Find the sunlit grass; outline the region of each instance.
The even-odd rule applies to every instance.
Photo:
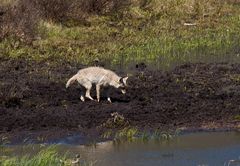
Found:
[[[93,166],[95,162],[87,162],[79,158],[77,159],[69,159],[67,158],[67,154],[63,155],[59,155],[59,154],[56,149],[56,146],[52,146],[43,149],[35,155],[31,154],[23,156],[12,157],[4,156],[0,156],[0,165],[3,166],[60,166],[58,165],[65,166],[69,166],[73,165],[73,163],[77,164],[80,166]]]
[[[55,165],[60,165],[60,159],[63,160],[65,160],[65,156],[61,157],[59,157],[54,149],[55,148],[48,148],[48,149],[40,151],[39,153],[31,157],[27,156],[19,157],[12,157],[8,158],[8,157],[2,160],[1,161],[1,165],[6,166],[17,166],[15,165],[24,166],[30,166],[34,165],[38,166]]]

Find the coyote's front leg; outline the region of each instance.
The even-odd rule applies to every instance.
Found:
[[[111,104],[112,102],[110,97],[107,97],[107,99]]]
[[[112,103],[110,96],[110,89],[112,88],[108,88],[107,93],[107,99],[109,103]]]
[[[96,84],[96,91],[97,97],[97,101],[100,102],[100,84]]]

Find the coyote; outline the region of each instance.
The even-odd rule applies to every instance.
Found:
[[[95,84],[96,86],[97,100],[99,103],[100,99],[100,86],[113,86],[113,87],[121,89],[121,91],[124,95],[126,92],[127,81],[128,77],[120,77],[115,73],[112,71],[105,69],[101,67],[87,67],[89,68],[85,68],[78,71],[78,73],[69,79],[66,84],[66,88],[68,88],[70,84],[77,80],[79,84],[86,88],[86,92],[85,97],[89,98],[91,100],[95,100],[91,97],[90,93],[91,87],[92,89],[92,84]],[[83,95],[81,95],[80,99],[83,101],[85,101],[85,99]],[[107,96],[107,100],[111,103],[111,100],[109,96]]]

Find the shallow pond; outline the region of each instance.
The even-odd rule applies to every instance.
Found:
[[[145,142],[138,141],[125,143],[115,144],[112,142],[97,143],[96,147],[92,146],[77,145],[75,138],[78,139],[77,137],[71,138],[66,138],[65,142],[61,139],[59,147],[59,151],[64,152],[68,151],[72,154],[80,154],[82,158],[87,160],[96,161],[95,165],[100,166],[174,166],[222,166],[226,165],[233,166],[240,165],[240,132],[201,132],[199,133],[193,133],[183,134],[168,141],[158,141],[160,142],[152,141]],[[30,150],[23,146],[15,145],[13,146],[8,146],[7,148],[14,150],[15,155],[24,153]]]

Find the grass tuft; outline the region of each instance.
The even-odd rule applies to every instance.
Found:
[[[80,160],[75,160],[67,159],[66,154],[62,156],[57,153],[56,148],[55,146],[51,146],[49,147],[44,149],[35,155],[28,156],[10,157],[5,156],[1,157],[0,164],[2,166],[60,166],[58,165],[65,166],[71,166],[73,162],[81,166],[93,166],[94,164],[94,162],[88,162]]]

